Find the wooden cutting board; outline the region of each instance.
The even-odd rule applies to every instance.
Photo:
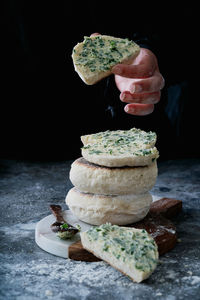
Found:
[[[135,223],[131,225],[127,225],[128,227],[132,227],[144,229],[153,237],[158,246],[159,256],[173,249],[177,241],[177,237],[176,228],[172,222],[169,218],[173,218],[181,211],[182,207],[182,201],[174,199],[168,198],[163,198],[154,202],[153,202],[151,206],[150,211],[146,217],[142,221]],[[70,245],[68,249],[68,257],[74,260],[92,262],[99,261],[101,260],[90,253],[82,247],[81,240]]]

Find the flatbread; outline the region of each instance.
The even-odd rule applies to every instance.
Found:
[[[79,43],[73,48],[72,57],[75,70],[86,84],[90,85],[94,84],[103,78],[109,76],[111,73],[111,68],[117,64],[122,63],[131,64],[140,51],[140,47],[135,43],[127,39],[116,38],[111,36],[103,35],[97,35],[99,36],[85,37],[83,42]]]
[[[144,218],[147,214],[149,210],[152,201],[152,197],[150,193],[146,193],[138,195],[128,194],[130,195],[120,195],[116,196],[112,195],[101,195],[86,193],[81,192],[75,188],[71,188],[66,197],[66,203],[75,216],[82,221],[94,225],[99,225],[108,222],[112,224],[120,225],[124,225],[131,224],[140,220]]]
[[[133,194],[137,194],[144,193],[152,189],[156,181],[158,170],[156,161],[147,166],[137,167],[109,167],[101,166],[91,163],[87,161],[82,157],[76,160],[72,163],[70,172],[69,176],[72,183],[76,188],[83,192],[89,193],[109,195],[108,194],[114,195]]]
[[[88,161],[92,163],[104,166],[111,167],[134,166],[144,166],[149,165],[159,157],[159,153],[155,146],[156,138],[156,134],[153,132],[146,132],[137,128],[133,128],[129,130],[106,131],[93,134],[87,135],[80,137],[84,145],[82,148],[82,156]]]

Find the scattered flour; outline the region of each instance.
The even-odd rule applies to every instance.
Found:
[[[39,259],[38,261],[32,260],[27,264],[23,264],[7,265],[7,268],[11,270],[8,273],[17,275],[24,274],[27,279],[33,275],[38,276],[48,276],[49,280],[69,281],[74,282],[81,284],[86,284],[90,286],[99,286],[97,287],[116,285],[117,283],[128,286],[133,284],[132,281],[118,271],[111,267],[107,264],[103,262],[97,262],[91,263],[75,261],[62,259],[58,260],[54,263],[50,261],[45,262]]]
[[[168,270],[166,273],[166,278],[175,280],[177,277],[177,273],[173,270]]]
[[[3,226],[0,228],[4,233],[5,235],[9,236],[9,239],[14,241],[19,239],[19,237],[26,237],[30,235],[33,235],[33,231],[34,231],[36,226],[36,222],[31,222],[27,223],[21,223],[15,224],[11,226]]]
[[[45,290],[45,295],[48,297],[52,297],[53,296],[53,292],[50,290]]]
[[[183,277],[182,280],[187,281],[192,285],[197,285],[195,284],[200,285],[200,277],[198,276],[189,276],[187,277]]]

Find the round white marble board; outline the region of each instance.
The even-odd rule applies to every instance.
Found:
[[[64,240],[60,239],[54,232],[53,233],[50,227],[56,220],[53,214],[47,216],[38,222],[36,226],[35,233],[35,240],[38,246],[45,251],[54,255],[65,258],[68,258],[68,247],[73,243],[79,240],[80,240],[80,235],[78,232],[72,239],[68,240]],[[81,231],[85,231],[91,228],[93,225],[88,224],[81,221],[73,215],[71,211],[69,210],[65,210],[67,211],[63,211],[63,216],[65,220],[72,225],[75,226],[79,224],[81,227]],[[153,201],[160,199],[160,197],[154,196],[153,197]]]
[[[64,258],[68,258],[68,247],[73,243],[79,240],[80,240],[80,234],[78,233],[71,239],[67,240],[63,240],[61,239],[51,230],[50,226],[56,221],[55,216],[51,214],[39,221],[36,226],[35,233],[35,240],[38,246],[47,252]],[[63,211],[63,216],[66,221],[75,227],[78,223],[81,227],[81,230],[84,231],[88,230],[92,225],[87,224],[79,220],[74,216],[70,210],[65,210],[67,211]]]

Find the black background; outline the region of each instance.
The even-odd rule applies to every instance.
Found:
[[[50,160],[72,159],[80,155],[80,135],[107,129],[116,129],[138,127],[148,130],[155,130],[158,135],[158,147],[161,153],[161,158],[189,157],[199,156],[199,144],[195,138],[198,132],[197,87],[194,74],[196,67],[196,45],[198,44],[196,8],[185,4],[176,7],[161,3],[157,5],[141,3],[141,5],[126,1],[108,7],[108,2],[83,2],[56,1],[52,2],[44,1],[19,1],[9,0],[2,3],[2,14],[1,19],[3,31],[1,38],[1,139],[0,153],[2,158],[7,158],[41,160]],[[155,53],[159,62],[160,70],[164,77],[166,82],[160,103],[156,105],[154,113],[145,117],[136,117],[127,115],[123,110],[123,105],[119,99],[119,93],[116,88],[106,98],[104,94],[106,79],[93,86],[86,86],[75,72],[72,64],[71,55],[72,49],[75,44],[83,40],[83,36],[93,33],[97,32],[141,41]],[[180,104],[174,123],[167,117],[166,110],[167,104],[169,109],[168,88],[172,87],[181,87]],[[118,111],[117,116],[113,119],[106,110],[108,99],[115,100]]]

